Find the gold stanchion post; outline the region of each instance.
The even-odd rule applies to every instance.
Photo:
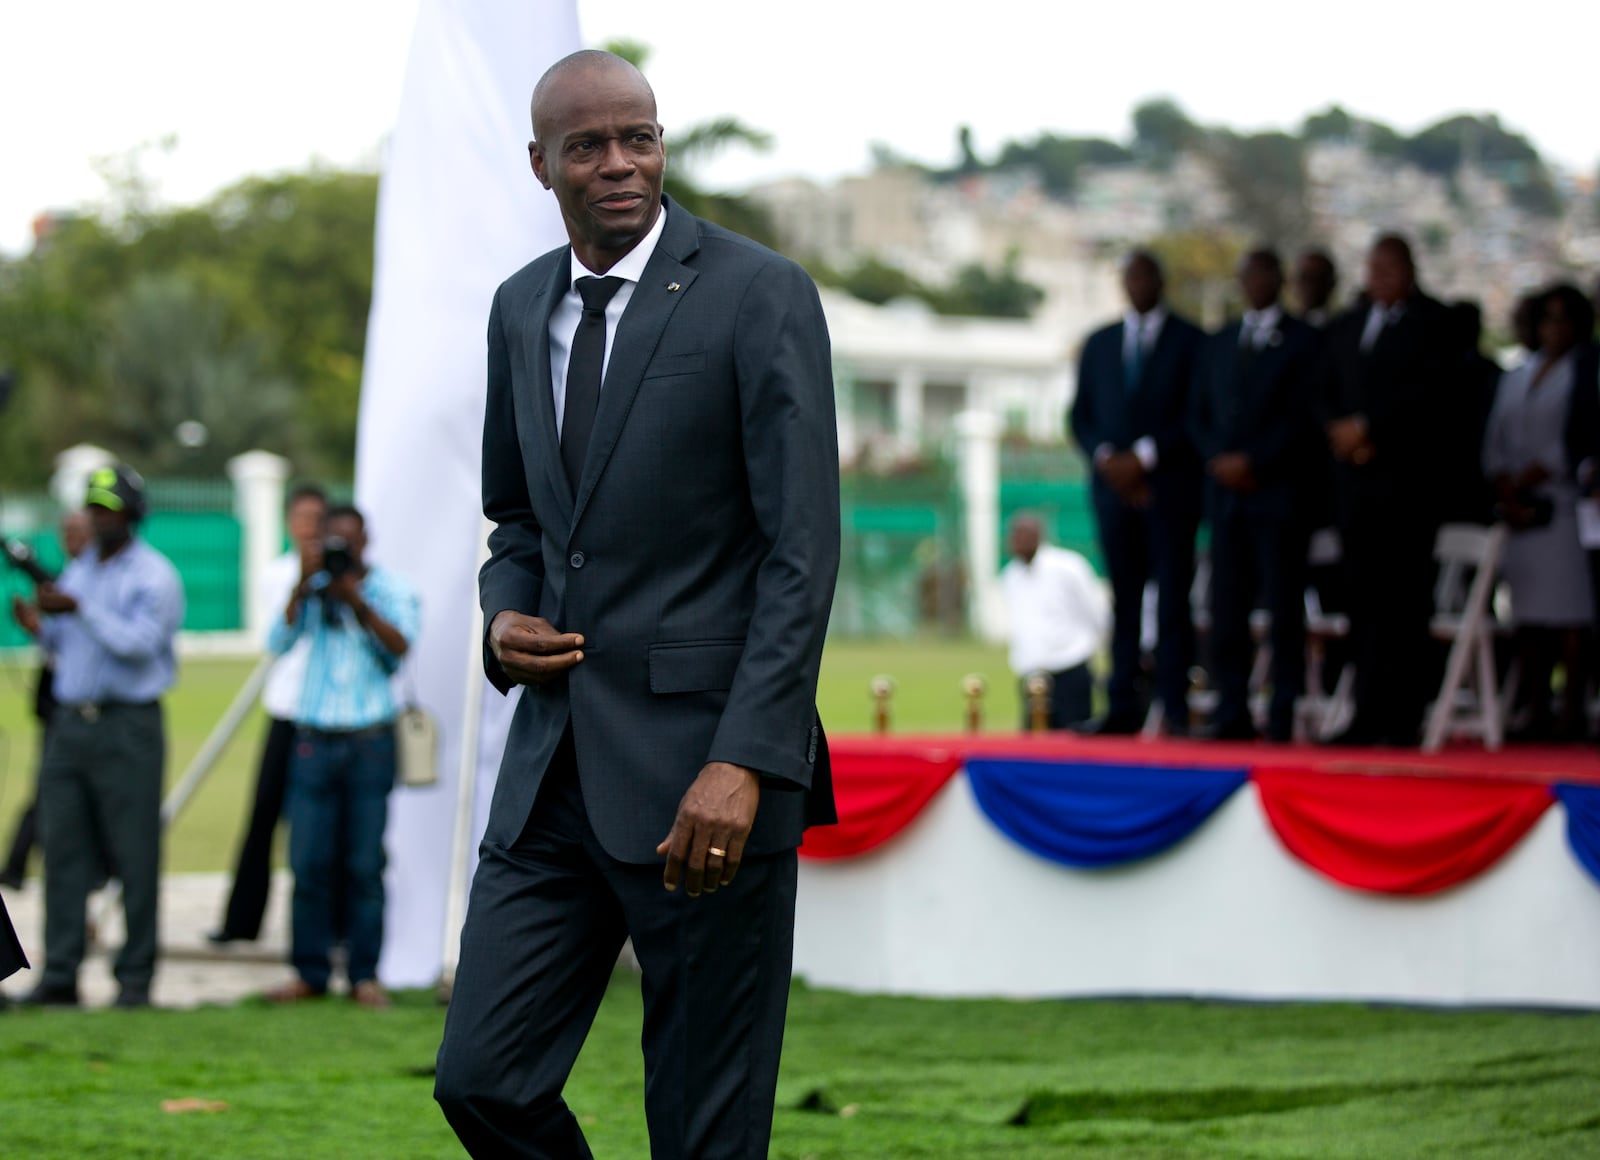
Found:
[[[983,721],[983,699],[986,693],[987,683],[983,674],[969,673],[962,679],[961,686],[965,701],[965,731],[969,734],[975,735],[981,732]]]
[[[885,674],[873,677],[869,685],[874,704],[874,732],[881,736],[889,733],[891,719],[891,701],[895,688],[895,683],[892,677]]]
[[[1028,675],[1025,684],[1028,700],[1030,728],[1032,732],[1039,733],[1048,731],[1050,723],[1053,679],[1048,672],[1036,672]]]

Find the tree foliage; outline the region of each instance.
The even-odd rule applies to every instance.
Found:
[[[1044,299],[1044,290],[1022,278],[1018,270],[1019,255],[1014,250],[999,269],[993,270],[975,263],[960,268],[949,286],[934,286],[919,280],[906,271],[875,256],[867,256],[843,272],[814,262],[807,267],[817,282],[840,289],[859,299],[879,306],[897,299],[916,299],[926,303],[941,315],[1027,318]]]
[[[99,212],[61,219],[28,257],[0,262],[0,363],[18,371],[17,395],[0,425],[0,480],[37,482],[48,472],[53,454],[74,443],[93,438],[147,470],[210,470],[230,455],[258,446],[287,455],[300,473],[346,478],[352,470],[356,413],[371,287],[377,178],[374,174],[315,170],[309,173],[246,179],[199,206],[157,210],[133,197]],[[211,436],[199,450],[182,447],[173,431],[184,419],[202,422]]]

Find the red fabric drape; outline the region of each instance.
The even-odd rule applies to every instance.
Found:
[[[837,859],[862,855],[892,838],[913,821],[960,767],[965,755],[956,747],[917,745],[897,746],[879,741],[868,748],[834,744],[831,749],[834,794],[840,819],[839,824],[808,829],[799,854],[812,859]]]
[[[1540,785],[1385,776],[1337,775],[1291,770],[1257,768],[1252,775],[1267,817],[1285,847],[1305,863],[1335,881],[1360,890],[1398,894],[1426,894],[1446,890],[1488,869],[1520,840],[1554,800],[1548,786]]]

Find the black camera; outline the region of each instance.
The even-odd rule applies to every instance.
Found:
[[[336,580],[352,571],[354,562],[348,541],[341,536],[326,536],[322,542],[322,558],[323,568],[331,580]]]
[[[40,563],[36,555],[28,545],[16,539],[6,538],[0,544],[7,560],[11,566],[27,575],[35,585],[51,584],[55,579],[54,575]]]

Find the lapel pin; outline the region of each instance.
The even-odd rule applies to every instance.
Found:
[[[680,283],[675,281],[669,283],[666,288],[670,292],[676,292],[681,289]]]

